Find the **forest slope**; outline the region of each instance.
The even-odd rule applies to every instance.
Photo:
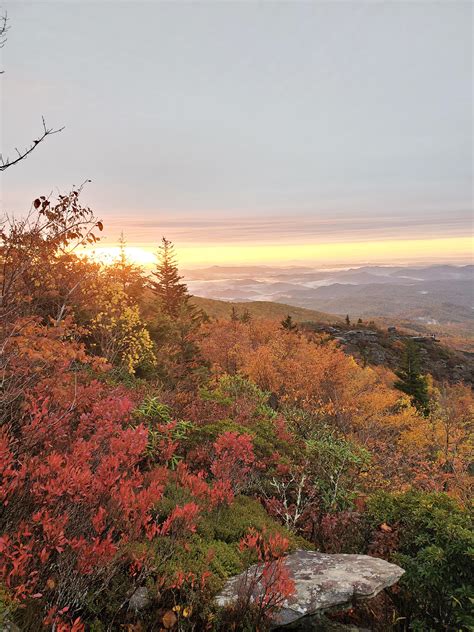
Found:
[[[253,318],[268,319],[282,319],[289,315],[297,322],[311,321],[321,323],[331,323],[342,322],[342,318],[339,316],[320,311],[293,306],[281,303],[266,301],[232,302],[193,296],[192,301],[196,306],[204,310],[210,317],[217,318],[230,318],[232,308],[234,307],[237,313],[241,314],[247,311]]]

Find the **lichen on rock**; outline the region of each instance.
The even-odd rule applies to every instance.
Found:
[[[384,589],[396,583],[404,572],[401,568],[384,560],[364,555],[340,554],[328,554],[311,551],[299,550],[285,557],[285,565],[289,571],[295,585],[294,593],[273,616],[273,626],[284,626],[305,617],[334,608],[343,609],[350,606],[355,602],[372,598]],[[217,597],[217,604],[224,607],[237,601],[246,572],[228,580],[224,588]]]

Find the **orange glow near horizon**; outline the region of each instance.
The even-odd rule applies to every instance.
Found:
[[[126,246],[125,250],[127,259],[134,264],[146,267],[154,264],[156,258],[153,250],[144,246]],[[119,260],[120,250],[119,246],[95,246],[93,250],[89,249],[86,249],[86,255],[95,261],[109,265]]]
[[[225,244],[205,243],[197,245],[175,243],[177,257],[180,267],[187,267],[209,265],[242,265],[249,264],[286,265],[298,263],[305,264],[347,263],[351,264],[377,262],[425,261],[433,262],[437,260],[470,261],[473,256],[473,240],[468,237],[454,237],[450,238],[323,243],[315,244],[241,244],[235,243]],[[152,266],[156,260],[155,256],[156,246],[144,244],[134,244],[126,247],[126,255],[132,263],[147,267]],[[109,264],[118,259],[119,251],[118,246],[105,246],[98,245],[86,253],[95,260]]]

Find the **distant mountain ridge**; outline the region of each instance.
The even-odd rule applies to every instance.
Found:
[[[214,267],[200,270],[185,271],[185,278],[192,293],[197,296],[230,301],[274,302],[342,316],[349,313],[354,317],[374,317],[401,318],[432,325],[460,325],[474,329],[474,264],[459,266],[443,264],[430,266],[364,266],[348,268],[314,269],[306,267],[289,267],[285,268],[261,266]]]

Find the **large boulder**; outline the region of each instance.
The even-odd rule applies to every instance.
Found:
[[[301,618],[323,612],[330,609],[343,609],[351,606],[354,602],[372,598],[384,589],[396,583],[405,571],[399,567],[381,559],[363,555],[337,554],[327,554],[311,551],[299,550],[285,557],[285,564],[295,584],[295,594],[285,602],[282,607],[274,616],[273,625],[280,626],[291,624]],[[228,580],[223,590],[217,597],[218,606],[228,606],[235,602],[245,589],[245,585],[255,570],[254,566],[245,572]],[[258,588],[254,590],[258,596]]]

